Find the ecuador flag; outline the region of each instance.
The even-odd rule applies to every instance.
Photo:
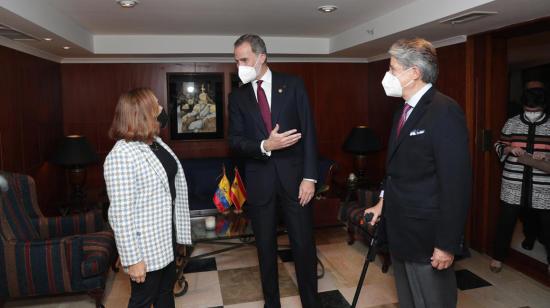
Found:
[[[223,176],[218,185],[218,187],[213,197],[213,201],[217,208],[219,212],[224,212],[228,210],[231,206],[231,202],[229,194],[230,188],[230,183],[225,173],[225,166],[223,169]]]
[[[238,171],[238,167],[235,167],[235,175],[234,180],[231,186],[230,195],[231,202],[235,205],[237,212],[241,211],[242,207],[245,202],[247,198],[247,194],[242,180]]]

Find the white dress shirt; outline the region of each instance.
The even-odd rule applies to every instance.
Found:
[[[270,110],[271,110],[272,92],[272,73],[269,68],[267,70],[260,80],[262,80],[262,88],[265,92]],[[253,82],[252,80],[252,85],[256,98],[258,98],[257,93],[258,84],[258,80],[254,80]]]
[[[432,87],[432,83],[428,83],[418,91],[408,100],[404,103],[410,105],[412,108],[407,112],[406,119],[408,119],[408,118],[424,94]]]

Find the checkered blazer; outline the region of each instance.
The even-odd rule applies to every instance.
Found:
[[[147,271],[154,271],[164,267],[174,260],[174,255],[172,241],[172,207],[170,189],[165,169],[146,143],[142,142],[119,140],[108,155],[104,164],[104,173],[110,204],[108,215],[109,221],[114,231],[116,244],[123,267],[127,267],[141,261],[145,261]],[[182,166],[174,153],[160,138],[156,137],[156,142],[162,146],[173,156],[177,163],[178,169],[175,180],[176,196],[175,207],[176,241],[180,244],[191,244],[190,219],[186,181]]]

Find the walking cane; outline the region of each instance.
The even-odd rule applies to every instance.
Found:
[[[359,297],[369,264],[371,262],[375,260],[378,231],[378,223],[373,226],[373,233],[368,246],[368,250],[363,267],[359,282],[356,289],[351,308],[355,308]],[[373,213],[367,213],[364,217],[364,222],[370,222],[373,217]]]

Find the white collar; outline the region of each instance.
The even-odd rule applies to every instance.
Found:
[[[428,83],[424,86],[418,91],[408,100],[405,103],[409,105],[414,108],[418,103],[424,94],[432,87],[432,83]]]
[[[272,82],[272,73],[270,69],[268,68],[264,75],[259,79],[261,80],[265,83],[271,84]],[[256,84],[257,86],[257,83]]]

